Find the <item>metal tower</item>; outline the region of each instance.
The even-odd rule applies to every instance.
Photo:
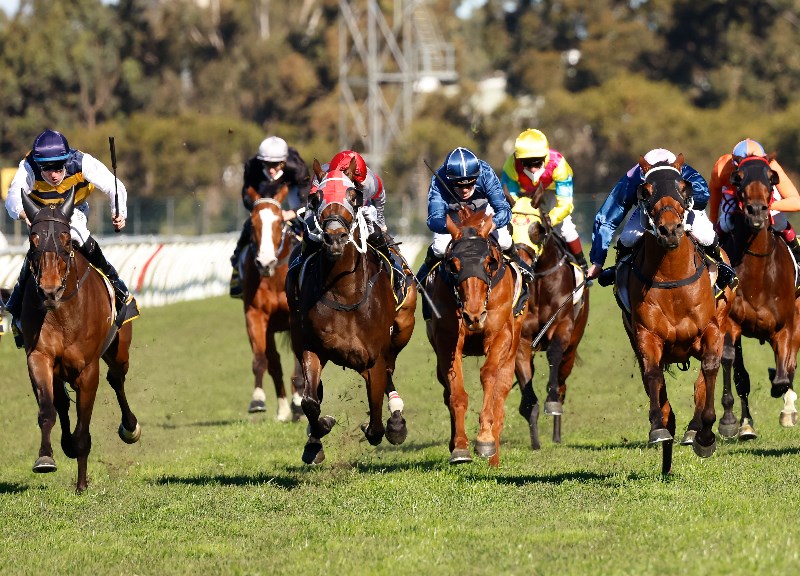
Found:
[[[388,20],[379,8],[378,0],[339,0],[340,11],[339,28],[339,75],[340,97],[344,113],[340,115],[339,130],[340,148],[355,148],[364,153],[370,165],[378,171],[392,143],[413,120],[415,88],[423,81],[454,82],[456,78],[453,46],[442,40],[432,12],[426,6],[428,0],[393,0],[393,13]]]

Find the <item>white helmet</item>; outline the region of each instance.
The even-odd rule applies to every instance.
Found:
[[[286,161],[288,157],[288,146],[284,139],[275,136],[270,136],[262,141],[260,145],[259,145],[257,157],[260,160],[268,162],[279,162]]]
[[[645,160],[650,164],[653,165],[660,162],[666,162],[671,164],[676,161],[676,156],[669,150],[661,148],[657,148],[649,151],[644,156]]]

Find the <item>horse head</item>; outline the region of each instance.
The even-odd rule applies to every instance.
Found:
[[[663,249],[672,250],[677,248],[685,233],[685,221],[693,203],[691,184],[682,178],[681,169],[684,162],[683,154],[679,154],[674,163],[661,162],[651,165],[641,156],[639,162],[645,180],[638,188],[637,194],[641,211],[649,223],[649,230]]]
[[[284,225],[280,201],[285,197],[288,191],[288,184],[281,182],[271,182],[262,197],[251,187],[246,191],[253,204],[253,208],[251,212],[251,249],[255,255],[254,259],[256,267],[261,276],[268,277],[274,275],[278,262],[278,255],[284,234]]]
[[[523,196],[516,200],[512,208],[512,239],[516,245],[525,247],[524,249],[532,258],[531,266],[535,264],[536,260],[542,252],[544,244],[552,230],[547,213],[543,214],[535,197]]]
[[[498,245],[489,237],[493,223],[491,215],[486,214],[485,210],[472,212],[466,207],[459,212],[460,220],[458,224],[447,215],[447,228],[452,237],[443,260],[443,268],[454,289],[455,296],[462,314],[462,318],[467,329],[472,332],[477,332],[483,329],[487,316],[487,306],[491,292],[493,280],[503,265],[502,255]]]
[[[314,167],[319,183],[314,194],[316,198],[312,204],[315,208],[315,214],[321,226],[324,250],[328,257],[335,260],[341,257],[348,243],[366,242],[366,231],[361,229],[365,226],[363,218],[358,216],[358,211],[363,205],[363,193],[354,185],[355,161],[351,161],[349,168],[344,171],[335,169],[325,173],[319,169],[319,163],[315,159]]]
[[[40,209],[27,194],[22,194],[23,209],[31,222],[29,239],[30,243],[28,260],[37,289],[45,307],[50,310],[57,308],[65,290],[71,262],[75,258],[71,240],[70,219],[74,209],[74,187],[69,193],[61,206],[49,205]]]
[[[779,183],[779,175],[769,167],[769,162],[775,157],[772,155],[767,157],[753,156],[747,157],[741,160],[737,168],[731,175],[731,185],[735,189],[740,210],[748,227],[755,231],[759,231],[769,223],[769,214],[772,197],[772,187]]]

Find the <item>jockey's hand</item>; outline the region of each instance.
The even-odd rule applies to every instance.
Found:
[[[282,210],[282,216],[284,221],[289,221],[297,217],[297,213],[293,210]]]
[[[126,218],[120,215],[112,216],[112,223],[115,231],[119,231],[125,227],[126,222]]]
[[[601,265],[594,263],[588,269],[587,275],[587,279],[594,279],[599,276],[603,269]]]
[[[26,214],[24,210],[22,211],[21,211],[19,215],[19,219],[24,221],[30,228],[31,224],[31,223]]]

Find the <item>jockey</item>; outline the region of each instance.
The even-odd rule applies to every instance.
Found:
[[[355,159],[354,187],[362,193],[365,209],[364,213],[369,232],[367,242],[391,261],[392,257],[388,247],[395,242],[389,233],[385,219],[386,192],[381,178],[370,169],[361,155],[353,150],[343,150],[336,154],[327,165],[322,166],[325,172],[336,170],[344,171],[348,169],[351,161]],[[301,252],[302,261],[319,246],[322,238],[316,220],[316,214],[310,213],[306,219],[306,226],[307,234]],[[319,181],[312,184],[311,196],[315,195]]]
[[[113,266],[107,261],[94,237],[89,234],[87,218],[90,210],[88,198],[96,187],[107,195],[113,208],[117,197],[119,202],[119,214],[112,213],[112,225],[117,232],[125,227],[127,212],[127,192],[125,187],[100,161],[88,154],[70,147],[65,136],[56,131],[48,129],[39,134],[34,141],[32,150],[23,158],[11,182],[5,205],[10,218],[23,220],[30,226],[30,220],[23,208],[21,195],[26,194],[39,206],[60,205],[73,186],[75,190],[75,206],[70,223],[72,240],[91,265],[101,270],[111,283],[115,291],[119,325],[138,316],[139,311],[135,300]],[[22,305],[22,289],[29,273],[27,257],[23,264],[19,279],[6,306],[14,318],[19,318]]]
[[[724,235],[732,230],[731,214],[736,210],[738,204],[735,191],[729,187],[731,175],[745,157],[756,157],[767,158],[770,168],[776,172],[779,178],[778,184],[773,187],[772,195],[773,201],[770,206],[770,214],[772,218],[772,228],[783,237],[793,254],[796,262],[800,265],[800,243],[793,228],[784,213],[800,211],[800,194],[777,160],[768,158],[762,145],[752,139],[745,139],[735,146],[732,153],[721,156],[715,163],[709,185],[710,194],[709,209],[711,221],[716,223],[718,230]]]
[[[243,204],[249,213],[253,207],[248,191],[252,189],[262,198],[268,185],[274,182],[286,182],[290,189],[287,196],[288,210],[282,210],[283,221],[293,220],[297,215],[297,210],[306,204],[310,187],[311,179],[308,168],[296,149],[289,147],[284,139],[272,135],[261,142],[257,154],[246,161],[244,165],[244,181],[242,191]],[[242,290],[238,267],[242,249],[249,243],[251,231],[251,220],[247,218],[231,258],[233,270],[230,285],[230,297],[242,298]]]
[[[558,151],[550,148],[546,137],[541,131],[534,129],[527,129],[518,136],[515,142],[515,150],[504,163],[500,181],[515,201],[520,197],[532,197],[540,184],[545,191],[542,206],[546,207],[551,225],[567,244],[576,262],[582,269],[585,275],[588,271],[588,266],[577,230],[570,215],[574,209],[573,198],[573,172],[565,157]]]
[[[593,230],[590,258],[592,263],[588,274],[588,278],[597,278],[603,270],[603,267],[612,238],[617,228],[637,201],[637,189],[645,180],[641,167],[637,164],[628,171],[616,184],[596,215]],[[727,285],[734,289],[738,284],[738,279],[733,268],[722,260],[719,245],[719,240],[709,219],[704,210],[709,196],[707,183],[699,173],[689,165],[684,163],[681,169],[681,176],[692,185],[694,203],[686,224],[686,229],[703,248],[706,256],[718,266],[717,293],[721,292]],[[637,205],[619,237],[618,258],[629,253],[645,232],[644,216]],[[651,165],[675,162],[676,156],[667,149],[652,149],[643,158]]]
[[[501,183],[494,171],[485,161],[479,160],[475,154],[466,148],[458,147],[449,153],[432,178],[428,194],[428,211],[427,224],[430,230],[434,232],[433,242],[429,247],[423,264],[417,274],[418,281],[423,282],[434,265],[441,260],[452,238],[446,227],[446,217],[457,218],[460,207],[466,206],[475,211],[484,210],[493,217],[494,226],[492,233],[506,257],[517,264],[523,272],[533,279],[533,271],[518,255],[508,228],[511,216],[510,206],[504,195]]]

